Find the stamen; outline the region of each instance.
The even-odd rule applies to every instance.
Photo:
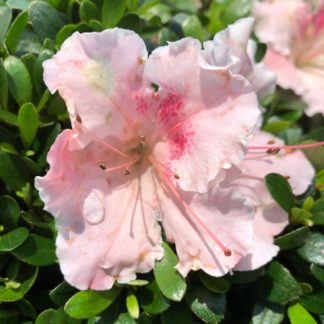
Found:
[[[270,140],[266,143],[270,145],[276,144],[275,143],[275,141],[274,140]]]
[[[291,145],[278,145],[272,146],[268,145],[262,146],[247,146],[248,150],[264,150],[283,149],[289,150],[292,149],[307,149],[317,147],[324,146],[324,141],[320,142],[307,144]]]
[[[131,174],[131,170],[127,169],[124,171],[124,175],[130,175]]]
[[[290,179],[290,176],[284,176],[285,179],[288,180]]]
[[[193,217],[197,222],[220,248],[223,252],[225,256],[230,256],[232,253],[232,251],[226,247],[224,245],[216,236],[190,207],[183,199],[169,179],[165,176],[159,165],[161,163],[152,157],[149,157],[149,159],[160,175],[168,187],[178,200],[181,204],[189,216]],[[163,167],[164,167],[162,163],[161,165]]]
[[[81,124],[82,122],[81,118],[79,114],[77,114],[76,117],[76,121]]]
[[[104,163],[100,163],[99,166],[102,170],[106,170],[106,165]]]
[[[174,174],[174,178],[178,180],[180,179],[180,176],[178,174]]]
[[[266,152],[266,153],[271,155],[275,155],[280,152],[280,149],[276,148],[272,148],[274,149],[268,149]]]

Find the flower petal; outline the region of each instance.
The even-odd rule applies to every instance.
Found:
[[[98,33],[75,33],[64,42],[60,51],[51,59],[44,63],[44,79],[51,92],[58,90],[66,102],[73,127],[77,129],[80,125],[101,138],[113,134],[121,136],[126,136],[132,119],[129,115],[135,107],[133,95],[143,84],[142,76],[143,70],[143,63],[147,56],[145,45],[141,38],[132,31],[115,28]]]
[[[204,193],[208,190],[208,183],[216,177],[222,168],[228,168],[234,163],[238,163],[244,156],[245,150],[244,146],[246,137],[252,132],[260,113],[256,97],[254,93],[248,92],[231,98],[230,95],[227,101],[220,104],[217,108],[200,112],[185,120],[181,126],[170,134],[168,140],[157,144],[154,150],[154,154],[158,161],[162,162],[170,171],[170,174],[179,176],[176,181],[182,190]],[[242,82],[248,82],[242,78]]]
[[[68,145],[75,140],[72,131],[64,131],[51,148],[48,159],[51,169],[44,178],[37,177],[35,183],[45,204],[45,208],[57,218],[56,223],[58,229],[57,246],[57,252],[62,272],[69,283],[80,289],[90,289],[102,290],[111,288],[115,280],[122,282],[128,282],[136,277],[136,272],[148,272],[154,267],[155,260],[162,258],[163,254],[161,234],[160,228],[155,217],[155,188],[152,181],[151,172],[149,168],[139,176],[125,180],[125,176],[121,175],[115,177],[108,174],[92,161],[98,151],[98,146],[91,144],[80,152],[71,150],[72,145]],[[86,156],[90,161],[82,160]]]
[[[190,194],[179,191],[182,201],[174,196],[174,193],[167,193],[161,190],[158,194],[163,212],[162,223],[166,233],[168,241],[175,243],[179,262],[177,266],[178,271],[185,277],[190,270],[195,270],[202,269],[207,273],[214,276],[221,276],[230,271],[247,252],[251,244],[253,236],[253,209],[249,207],[238,193],[234,190],[221,190],[215,187],[207,194]],[[226,249],[230,249],[230,255],[226,256],[220,245],[221,243]]]

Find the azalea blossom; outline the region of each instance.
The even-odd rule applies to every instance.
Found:
[[[153,268],[155,261],[163,258],[161,223],[167,240],[175,244],[179,262],[177,269],[185,277],[190,270],[201,269],[213,276],[225,275],[249,252],[253,239],[253,208],[234,186],[226,188],[219,185],[226,175],[226,171],[245,157],[247,139],[259,121],[260,111],[253,87],[246,77],[229,64],[221,64],[212,69],[204,56],[199,42],[189,37],[156,49],[148,58],[144,43],[138,35],[131,31],[116,28],[98,33],[75,33],[63,43],[61,50],[44,64],[44,80],[51,92],[58,91],[66,102],[73,129],[64,130],[57,138],[48,155],[49,171],[44,177],[37,177],[35,183],[45,204],[45,209],[55,216],[58,233],[56,244],[61,269],[67,281],[80,289],[109,289],[116,282],[128,282],[136,278],[136,272],[147,272]]]
[[[285,149],[282,140],[265,132],[257,131],[249,142],[250,149],[244,160],[227,175],[227,185],[233,186],[237,186],[242,194],[256,209],[254,220],[254,238],[253,243],[247,255],[241,259],[234,269],[242,271],[251,270],[258,268],[268,262],[278,253],[279,249],[273,242],[274,236],[279,234],[288,224],[288,215],[273,199],[267,189],[263,178],[270,173],[278,173],[286,177],[292,188],[294,195],[300,195],[306,191],[315,175],[315,170],[302,151],[289,148]],[[283,146],[283,149],[269,149],[268,152],[257,149],[253,149],[253,147],[262,147],[262,145],[277,146]]]
[[[278,80],[278,84],[285,89],[291,89],[307,103],[308,107],[305,114],[312,116],[318,113],[324,113],[324,107],[322,99],[324,90],[324,1],[322,0],[317,8],[313,8],[310,1],[296,0],[270,0],[260,1],[254,0],[253,4],[252,13],[256,20],[255,29],[256,34],[261,41],[268,44],[268,49],[264,59],[264,62],[269,69],[276,73]]]

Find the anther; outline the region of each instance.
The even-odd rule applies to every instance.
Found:
[[[288,154],[292,153],[296,151],[295,149],[289,148],[290,149],[286,149],[286,153]]]
[[[266,143],[270,145],[276,144],[275,143],[275,141],[274,140],[270,140]]]
[[[284,176],[285,179],[288,180],[290,179],[290,176]]]
[[[128,169],[127,169],[124,171],[124,175],[130,175],[131,173],[132,172]]]
[[[274,155],[280,152],[280,149],[278,148],[271,149],[271,148],[267,150],[266,153],[269,154]]]
[[[178,174],[174,174],[174,178],[178,180],[180,179],[180,176]]]
[[[81,124],[82,122],[80,115],[77,114],[76,117],[76,121]]]
[[[99,167],[103,170],[106,170],[106,165],[102,163],[100,165],[99,163]]]
[[[224,251],[224,255],[228,257],[232,255],[232,251],[230,249],[226,248]]]

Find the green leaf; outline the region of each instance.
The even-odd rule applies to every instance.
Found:
[[[268,304],[264,305],[257,303],[254,307],[253,311],[252,324],[281,324],[284,318],[284,309],[282,306],[275,304]]]
[[[139,317],[139,313],[140,311],[138,301],[135,294],[134,293],[130,291],[131,292],[128,292],[126,299],[126,306],[129,313],[132,317],[137,319]]]
[[[128,29],[132,30],[139,34],[142,32],[142,20],[135,14],[127,14],[118,22],[117,26],[121,28]]]
[[[272,280],[272,286],[268,296],[268,301],[278,303],[283,305],[293,300],[298,298],[301,293],[301,289],[299,284],[291,274],[287,268],[286,268],[278,262],[274,261],[276,262],[272,262],[266,272],[267,276],[269,276]]]
[[[39,121],[38,114],[36,110],[36,109],[32,103],[26,103],[20,107],[18,115],[18,126],[21,138],[25,148],[28,148],[33,142],[37,133],[37,132],[39,125]]]
[[[301,324],[299,323],[308,324],[316,324],[316,322],[315,320],[307,311],[301,304],[298,303],[293,305],[288,308],[288,316],[291,324]]]
[[[274,173],[269,173],[265,178],[265,182],[268,189],[274,199],[283,209],[289,213],[290,213],[290,210],[294,207],[295,203],[295,199],[290,185],[288,181],[282,176],[278,174]]]
[[[7,5],[13,9],[26,10],[27,10],[29,3],[33,0],[7,0]]]
[[[114,27],[123,16],[126,6],[126,1],[124,0],[103,0],[102,13],[102,21],[105,27]]]
[[[186,299],[193,313],[205,323],[219,323],[223,319],[225,310],[225,294],[220,295],[220,294],[213,293],[206,288],[200,285],[196,284],[191,288],[186,295]]]
[[[131,317],[129,313],[121,313],[116,320],[115,322],[114,320],[114,324],[136,324],[137,322]]]
[[[39,55],[37,58],[33,67],[33,72],[32,74],[35,87],[36,91],[37,91],[38,95],[40,95],[44,92],[46,88],[43,79],[43,70],[44,72],[43,66],[43,62],[48,59],[52,57],[54,53],[52,51],[48,50],[43,50]]]
[[[12,16],[12,11],[6,4],[0,3],[0,44],[2,43],[6,35],[8,28],[9,28]]]
[[[58,48],[61,47],[61,46],[66,39],[70,36],[77,30],[77,26],[73,24],[68,24],[64,26],[63,26],[57,34],[56,37],[56,42],[55,40],[56,45]]]
[[[243,272],[238,271],[233,273],[235,274],[231,275],[227,275],[226,278],[229,282],[239,284],[243,284],[252,282],[256,280],[256,279],[264,274],[264,268],[261,267],[257,269],[252,271],[241,271]]]
[[[19,309],[22,314],[23,315],[30,318],[35,318],[37,315],[36,311],[32,304],[26,299],[20,299],[17,303],[17,305]]]
[[[35,324],[64,324],[63,318],[60,312],[57,311],[53,309],[48,309],[39,314],[35,322]]]
[[[312,220],[312,214],[308,211],[300,208],[294,207],[291,210],[291,215],[290,220],[291,224],[298,225],[313,226],[314,224]]]
[[[8,86],[11,94],[18,104],[21,105],[26,102],[31,101],[32,97],[32,88],[31,79],[28,71],[26,67],[23,62],[19,59],[13,56],[10,56],[5,59],[4,64],[6,70],[8,74]]]
[[[52,290],[50,291],[49,295],[52,301],[59,306],[63,306],[74,293],[75,295],[76,290],[75,288],[71,286],[65,281],[59,284],[59,285]]]
[[[5,228],[5,229],[9,228],[13,228],[17,223],[20,217],[20,209],[18,203],[12,197],[8,196],[0,196],[0,215],[1,223]]]
[[[311,295],[304,295],[300,298],[300,302],[305,308],[311,312],[318,314],[323,314],[324,312],[324,290],[323,290],[319,292]]]
[[[168,324],[172,323],[181,324],[193,324],[193,321],[191,313],[188,307],[184,304],[179,303],[175,303],[169,308],[161,314],[161,318],[162,324]]]
[[[4,286],[0,286],[0,301],[3,302],[11,302],[19,300],[23,298],[24,296],[33,285],[37,277],[38,272],[38,268],[36,267],[32,267],[24,265],[21,269],[17,278],[16,279],[17,282],[21,283],[18,287]]]
[[[251,1],[249,0],[232,0],[226,8],[226,10],[223,17],[223,20],[228,24],[232,23],[238,19],[247,15],[248,15],[251,9]]]
[[[324,197],[323,197],[314,202],[314,203],[311,209],[312,216],[312,220],[315,225],[324,225]]]
[[[89,0],[83,0],[80,5],[80,9],[79,12],[81,20],[87,23],[88,23],[93,19],[99,19],[99,15],[100,16],[98,8],[95,3]]]
[[[7,108],[8,100],[8,82],[7,73],[5,69],[4,62],[2,58],[0,58],[0,107],[5,109]]]
[[[324,268],[321,267],[317,265],[313,264],[312,264],[310,268],[311,271],[315,277],[317,279],[321,282],[324,282]]]
[[[11,25],[6,38],[5,42],[7,47],[11,52],[11,53],[15,53],[19,41],[19,37],[21,33],[22,33],[26,26],[28,21],[28,13],[27,11],[23,11],[16,17],[14,21]]]
[[[141,288],[138,295],[140,306],[148,313],[153,315],[161,313],[165,311],[170,305],[168,300],[164,297],[159,288],[156,282],[157,281],[153,281],[148,285],[146,286]]]
[[[291,126],[291,122],[287,121],[280,120],[276,120],[268,123],[263,127],[263,130],[267,132],[273,133],[275,134],[283,131]]]
[[[0,179],[14,191],[19,191],[24,186],[31,180],[31,175],[25,165],[20,156],[14,155],[1,151],[0,152]]]
[[[0,251],[2,252],[6,251],[10,251],[16,248],[22,244],[27,238],[29,234],[29,232],[27,228],[23,227],[19,227],[5,234],[1,235],[0,236]]]
[[[55,247],[54,239],[50,239],[40,236],[36,234],[31,234],[25,242],[12,252],[17,258],[29,264],[43,266],[52,264],[56,262]]]
[[[74,318],[79,319],[84,319],[95,316],[100,313],[113,303],[114,300],[116,299],[120,292],[120,288],[114,287],[108,291],[94,291],[90,290],[78,292],[68,300],[64,307],[64,311],[69,315]]]
[[[297,250],[298,254],[304,259],[309,262],[322,266],[324,266],[324,235],[319,233],[313,232],[308,237],[304,245]]]
[[[29,15],[31,24],[34,30],[39,36],[43,40],[46,38],[55,39],[56,33],[61,29],[64,24],[64,22],[61,16],[57,10],[51,5],[44,1],[32,1],[29,7]]]
[[[304,243],[308,236],[310,232],[309,228],[307,227],[302,227],[295,230],[279,237],[275,240],[275,244],[279,246],[281,251],[282,250],[287,250],[295,248],[300,246]]]
[[[320,147],[317,147],[305,149],[303,151],[305,154],[315,167],[318,170],[324,169],[324,158],[323,160],[324,152],[324,147],[318,146]],[[303,142],[303,144],[315,143],[313,142],[315,141],[306,141],[308,142]]]
[[[9,111],[3,110],[5,109],[0,109],[0,120],[4,122],[4,123],[9,125],[10,126],[18,126],[18,120],[17,116]]]
[[[213,277],[203,272],[200,272],[199,275],[200,280],[205,287],[210,290],[217,293],[225,293],[229,290],[230,286],[227,280],[221,277]]]
[[[163,243],[164,253],[162,260],[157,261],[154,269],[154,273],[156,281],[162,293],[168,298],[175,301],[180,301],[183,297],[185,293],[186,289],[186,283],[183,277],[179,274],[175,268],[178,262],[178,258],[177,257],[169,246],[165,243]]]
[[[200,21],[197,16],[191,15],[184,19],[182,23],[182,28],[185,36],[188,37],[193,37],[198,39],[202,41],[202,40],[206,39],[206,33]]]

